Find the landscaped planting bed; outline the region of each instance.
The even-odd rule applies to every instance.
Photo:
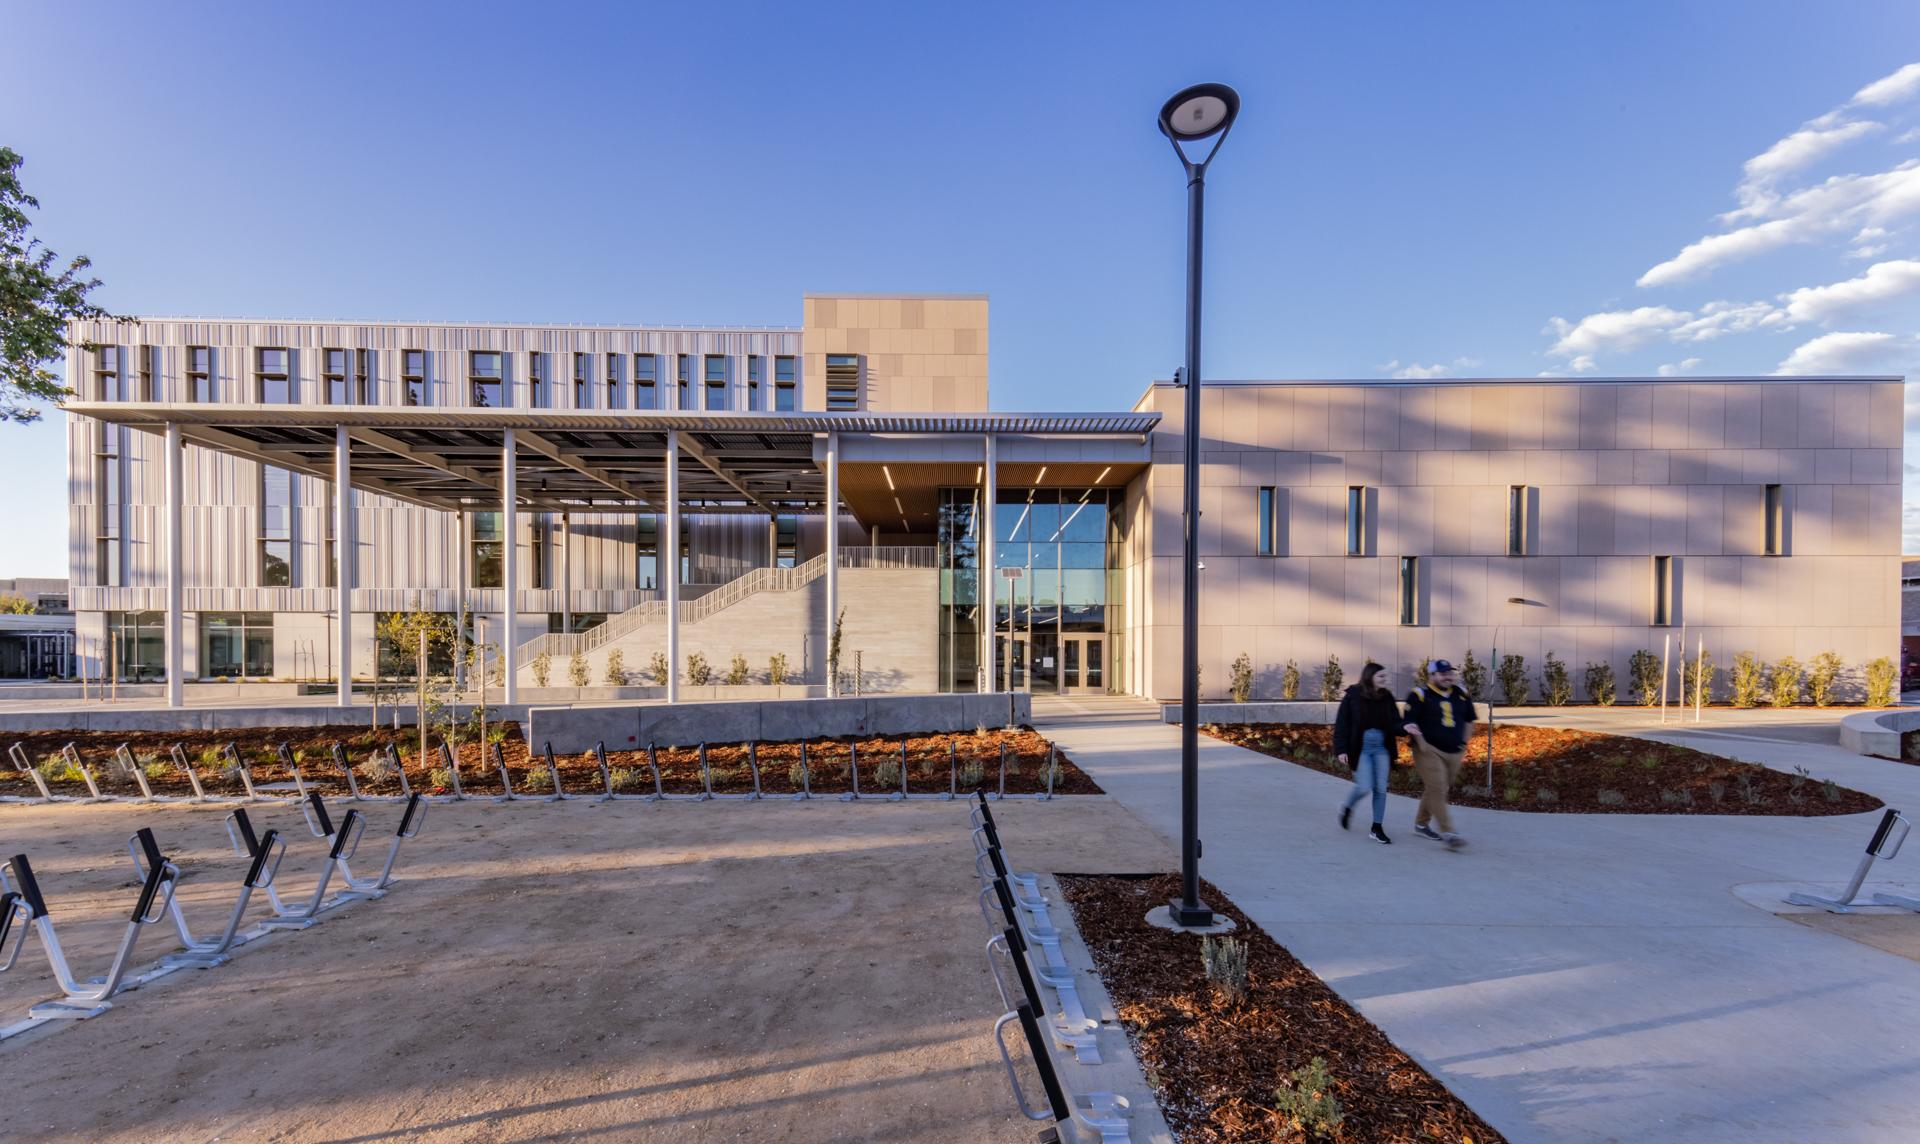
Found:
[[[185,732],[38,732],[0,740],[20,743],[32,764],[41,767],[54,794],[86,795],[84,779],[65,773],[60,748],[71,742],[94,773],[103,793],[138,796],[138,786],[113,764],[116,748],[126,743],[157,795],[189,795],[191,785],[172,760],[169,748],[179,743],[209,796],[243,794],[238,777],[226,774],[223,747],[230,742],[248,766],[255,786],[293,781],[276,748],[287,743],[309,785],[329,793],[346,793],[347,785],[330,752],[335,741],[343,746],[364,794],[397,794],[400,782],[371,762],[390,742],[398,751],[412,789],[434,794],[449,791],[438,750],[439,738],[430,736],[426,762],[418,758],[419,737],[414,729],[370,731],[336,728],[254,728]],[[862,793],[883,794],[899,791],[903,743],[908,791],[937,795],[950,790],[950,757],[958,760],[958,792],[999,790],[1001,748],[1005,745],[1007,794],[1045,792],[1049,757],[1058,761],[1052,789],[1055,794],[1098,794],[1101,789],[1040,734],[1025,728],[950,735],[883,736],[805,741],[810,790],[817,795],[851,791],[850,755],[857,758]],[[532,759],[516,724],[508,724],[500,745],[516,794],[551,794],[551,780],[544,755]],[[763,794],[798,793],[801,742],[760,743],[756,750]],[[715,793],[744,793],[754,789],[745,743],[709,744],[707,755]],[[705,789],[697,748],[660,748],[656,754],[663,789],[669,793],[698,793]],[[502,793],[497,767],[476,742],[466,741],[457,751],[462,790],[479,795]],[[617,791],[638,794],[653,792],[653,773],[645,750],[607,751],[607,763]],[[555,754],[563,790],[570,794],[604,793],[605,788],[593,753]],[[36,794],[30,779],[7,766],[0,773],[0,795]]]
[[[1244,997],[1233,1001],[1210,982],[1203,966],[1201,938],[1148,925],[1145,914],[1181,892],[1177,876],[1062,875],[1057,879],[1162,1109],[1180,1144],[1247,1144],[1318,1139],[1378,1142],[1446,1141],[1483,1144],[1504,1138],[1234,906],[1218,888],[1202,882],[1204,900],[1238,924],[1234,936],[1248,945]],[[1319,1059],[1329,1080],[1323,1093],[1338,1101],[1341,1124],[1331,1132],[1316,1136],[1280,1108],[1278,1088],[1307,1089],[1290,1078]]]
[[[1838,785],[1668,743],[1588,731],[1499,724],[1494,733],[1492,788],[1486,788],[1486,742],[1484,730],[1475,736],[1451,800],[1457,805],[1545,812],[1672,814],[1833,815],[1871,811],[1883,805],[1877,798]],[[1209,735],[1271,756],[1346,779],[1352,772],[1335,758],[1329,725],[1289,723],[1209,725]],[[1390,770],[1389,790],[1417,796],[1420,783],[1411,765],[1397,765]],[[1404,748],[1398,763],[1411,763]]]

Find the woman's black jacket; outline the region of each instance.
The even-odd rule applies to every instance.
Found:
[[[1378,689],[1369,697],[1357,683],[1348,687],[1338,707],[1333,734],[1334,753],[1347,755],[1349,766],[1358,766],[1365,730],[1378,730],[1382,732],[1389,759],[1397,758],[1398,739],[1404,735],[1402,717],[1392,693],[1385,689]]]

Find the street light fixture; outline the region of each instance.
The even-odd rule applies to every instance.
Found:
[[[1181,756],[1182,896],[1169,904],[1175,926],[1203,928],[1214,924],[1214,912],[1199,899],[1198,861],[1201,849],[1198,833],[1197,693],[1198,675],[1198,528],[1202,252],[1205,171],[1236,119],[1240,102],[1237,93],[1227,85],[1210,83],[1187,87],[1165,102],[1159,114],[1159,128],[1170,141],[1187,174],[1189,199],[1187,278],[1186,345],[1183,379],[1186,390],[1183,519],[1183,590]],[[1213,144],[1197,162],[1182,145],[1201,143],[1212,138]]]

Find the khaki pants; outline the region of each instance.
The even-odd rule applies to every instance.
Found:
[[[1430,746],[1424,740],[1416,739],[1412,742],[1415,767],[1422,784],[1422,792],[1415,820],[1416,827],[1430,822],[1443,834],[1453,832],[1448,803],[1450,790],[1462,766],[1464,751],[1444,752]]]

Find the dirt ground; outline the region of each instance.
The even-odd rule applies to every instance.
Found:
[[[310,930],[264,938],[218,970],[183,972],[121,997],[101,1018],[0,1043],[0,1062],[10,1075],[6,1134],[43,1141],[926,1141],[1031,1141],[1035,1128],[1016,1117],[989,1031],[1000,1004],[984,965],[965,804],[718,803],[657,805],[572,803],[438,805],[400,860],[400,882],[388,899],[349,905]],[[0,805],[0,854],[29,853],[77,973],[102,971],[136,894],[125,838],[148,824],[185,873],[180,899],[199,930],[224,917],[244,866],[227,851],[222,808]],[[1102,796],[997,806],[1005,842],[1024,866],[1075,871],[1163,870],[1174,858],[1133,816]],[[289,897],[310,886],[324,853],[290,806],[261,807],[253,818],[294,838],[280,878]],[[0,978],[0,1024],[58,992],[35,938],[16,968]],[[377,866],[399,808],[372,803],[360,864]],[[170,925],[146,930],[134,964],[146,964],[172,946]]]
[[[1920,914],[1834,914],[1822,911],[1809,911],[1778,915],[1804,926],[1845,937],[1858,942],[1920,963]]]

